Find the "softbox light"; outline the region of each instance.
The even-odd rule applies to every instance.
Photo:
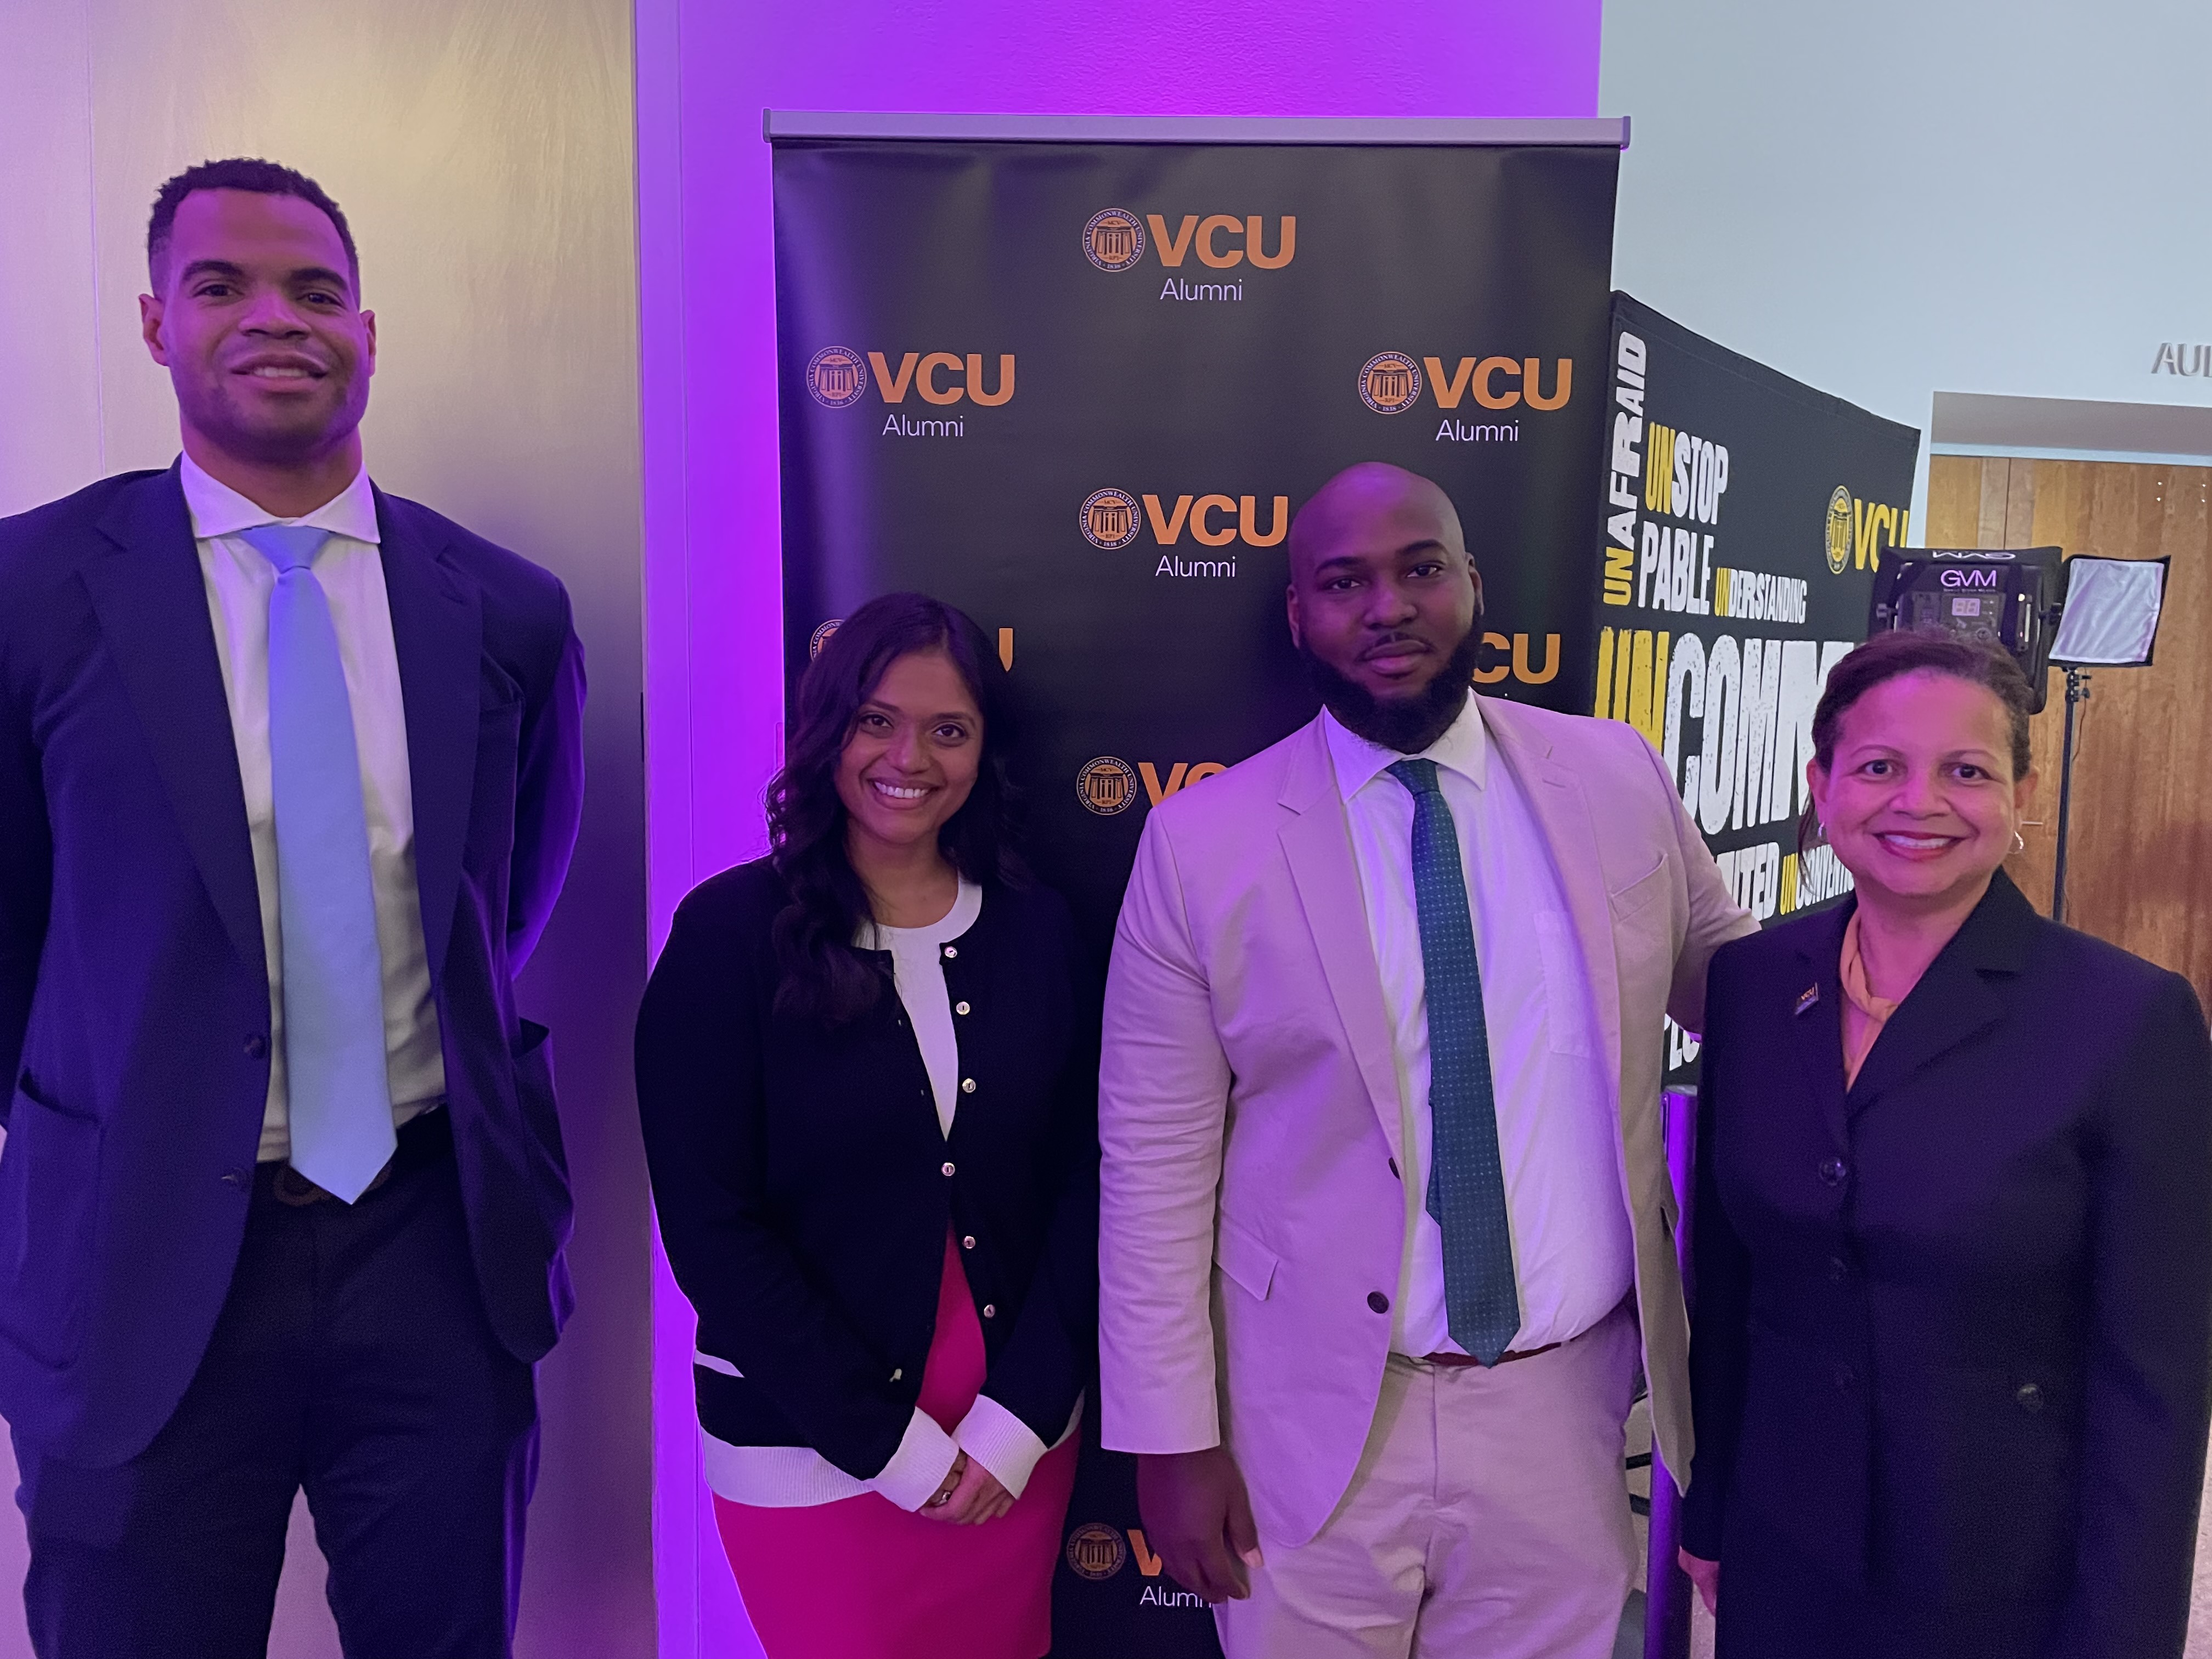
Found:
[[[2067,581],[2063,615],[2051,653],[2052,662],[2069,666],[2150,665],[2161,608],[2169,559],[2121,560],[2079,555],[2064,562]]]

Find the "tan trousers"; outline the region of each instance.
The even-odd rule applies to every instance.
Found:
[[[1590,1331],[1554,1351],[1491,1369],[1436,1366],[1393,1355],[1388,1364],[1374,1426],[1346,1497],[1314,1540],[1296,1547],[1261,1534],[1265,1566],[1254,1573],[1252,1598],[1218,1606],[1217,1623],[1229,1659],[1610,1659],[1634,1571],[1634,1538],[1623,1470],[1624,1434],[1638,1362],[1637,1326],[1627,1303]]]

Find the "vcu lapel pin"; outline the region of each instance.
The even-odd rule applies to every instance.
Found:
[[[1796,1005],[1795,1014],[1801,1016],[1817,1005],[1820,1000],[1820,987],[1816,983],[1802,994]]]

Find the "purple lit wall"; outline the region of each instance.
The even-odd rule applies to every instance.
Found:
[[[776,414],[769,150],[760,137],[763,108],[1315,116],[1588,116],[1596,113],[1601,0],[637,0],[637,35],[651,933],[657,947],[676,902],[701,878],[765,850],[760,799],[781,747]],[[755,1655],[704,1502],[690,1402],[691,1316],[662,1267],[656,1292],[656,1542],[663,1659]]]

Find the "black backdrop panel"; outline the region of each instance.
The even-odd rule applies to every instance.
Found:
[[[1103,953],[1149,806],[1287,734],[1316,708],[1285,630],[1285,536],[1291,511],[1335,471],[1362,459],[1389,459],[1438,481],[1456,501],[1488,588],[1486,690],[1587,709],[1595,638],[1587,550],[1599,532],[1588,481],[1603,430],[1610,243],[1618,153],[1610,148],[1194,145],[779,140],[775,158],[787,659],[794,684],[823,629],[876,593],[919,588],[965,609],[998,638],[1013,671],[1033,863],[1068,897]],[[1143,1539],[1130,1460],[1097,1452],[1095,1407],[1054,1591],[1058,1659],[1141,1659],[1216,1652],[1210,1615],[1161,1571]]]
[[[1839,896],[1849,879],[1825,847],[1799,857],[1796,836],[1814,707],[1832,663],[1865,635],[1873,580],[1886,549],[1906,543],[1919,434],[1794,380],[1689,331],[1626,295],[1615,295],[1601,448],[1593,712],[1635,723],[1655,743],[1741,902],[1768,922]],[[1696,1044],[1669,1029],[1669,1067],[1678,1077]]]
[[[1282,620],[1287,514],[1325,478],[1354,460],[1388,459],[1438,480],[1457,501],[1488,586],[1496,691],[1586,708],[1593,637],[1585,556],[1595,530],[1586,480],[1601,426],[1615,150],[1595,148],[1390,148],[783,141],[775,154],[787,657],[795,678],[817,629],[876,593],[911,586],[937,594],[1011,635],[1036,861],[1103,940],[1149,805],[1202,769],[1233,763],[1289,732],[1314,709]]]

